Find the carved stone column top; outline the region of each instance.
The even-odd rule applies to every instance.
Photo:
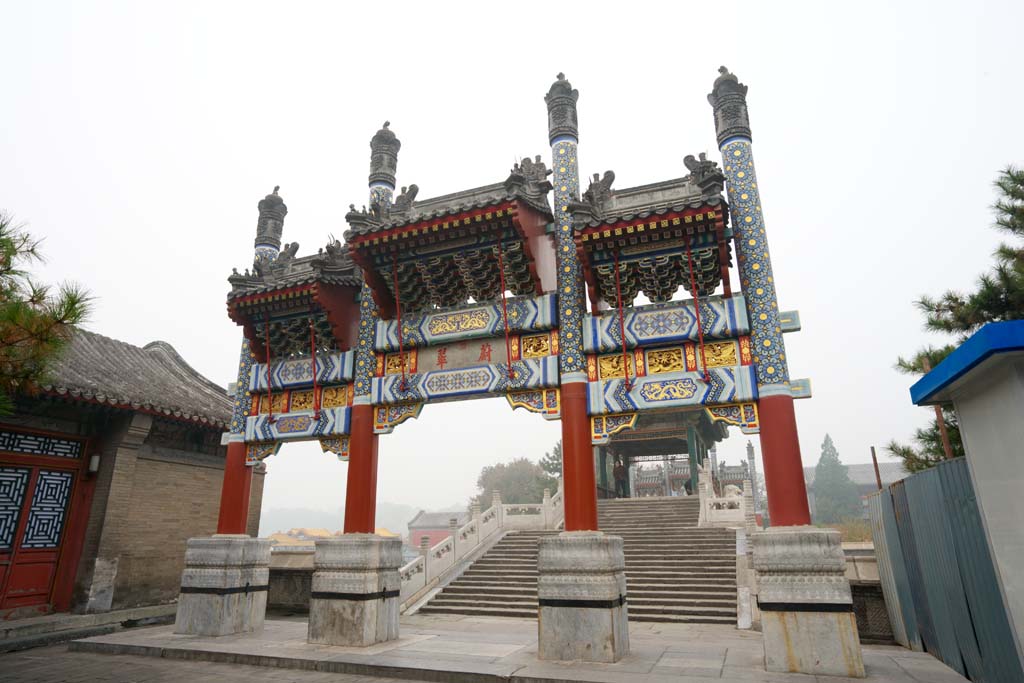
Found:
[[[556,139],[563,136],[568,136],[577,142],[579,136],[577,102],[579,95],[578,91],[573,88],[563,73],[559,73],[556,80],[551,86],[544,99],[547,105],[548,113],[549,141],[553,144]]]
[[[720,75],[715,81],[711,92],[708,96],[708,101],[713,106],[718,144],[720,145],[726,140],[733,137],[751,138],[751,133],[746,100],[747,86],[739,82],[737,77],[723,65],[719,70]]]
[[[396,135],[389,128],[391,122],[385,121],[382,127],[373,137],[370,142],[371,150],[371,159],[369,179],[369,184],[384,183],[394,188],[396,181],[397,159],[401,144]]]
[[[345,534],[337,537],[317,540],[315,544],[314,565],[315,570],[344,570],[348,569],[365,570],[389,570],[396,569],[402,565],[401,548],[401,539],[378,536],[374,534]]]
[[[217,567],[244,567],[269,565],[271,548],[269,539],[253,538],[244,534],[225,534],[188,539],[185,558],[186,567],[212,566]]]
[[[774,527],[752,534],[754,568],[758,575],[759,602],[781,604],[804,603],[848,604],[852,602],[849,583],[845,576],[845,559],[838,531],[810,526]]]
[[[257,234],[255,240],[255,246],[257,250],[261,247],[271,247],[276,250],[280,249],[283,230],[283,223],[288,211],[283,199],[277,194],[281,186],[275,186],[272,192],[258,203],[259,218],[257,224]]]

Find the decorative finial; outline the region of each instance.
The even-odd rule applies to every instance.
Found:
[[[723,65],[719,67],[718,71],[719,73],[724,75],[729,73],[729,71],[727,67]]]
[[[560,80],[565,80],[565,76],[563,72],[559,72],[557,75],[557,80],[562,81]]]
[[[273,190],[273,194],[276,195],[277,195],[280,188],[280,186],[279,185],[275,185]]]
[[[387,129],[390,125],[390,121],[386,120],[383,124],[383,128]]]

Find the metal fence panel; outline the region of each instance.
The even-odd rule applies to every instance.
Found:
[[[928,598],[918,556],[913,524],[905,490],[905,480],[895,482],[890,486],[896,523],[903,552],[904,563],[907,571],[909,586],[920,636],[925,649],[933,653],[939,652],[940,646],[932,622]]]
[[[982,660],[983,677],[972,679],[1003,683],[1018,683],[1024,681],[1024,669],[999,587],[998,581],[967,464],[964,457],[940,464],[935,468],[940,481],[956,557]]]
[[[937,470],[931,469],[917,474],[904,480],[906,496],[914,528],[914,537],[935,636],[939,647],[931,653],[958,672],[978,681],[982,670],[980,653],[977,646],[946,515],[945,504]]]
[[[911,597],[902,556],[902,552],[892,510],[891,496],[887,488],[868,496],[868,503],[874,549],[887,610],[895,641],[906,647],[921,651],[921,643],[917,632]]]

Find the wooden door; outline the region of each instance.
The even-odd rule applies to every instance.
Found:
[[[75,470],[40,466],[26,467],[0,467],[0,611],[27,607],[48,605],[55,577],[76,476]]]

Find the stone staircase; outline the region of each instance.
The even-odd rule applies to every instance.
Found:
[[[697,497],[680,498],[648,498],[599,501],[599,521],[602,531],[624,538],[629,618],[633,621],[736,624],[735,533],[727,529],[697,527],[699,505]],[[558,533],[554,531],[521,531],[509,533],[481,558],[418,611],[424,614],[484,615],[535,618],[537,613],[537,543],[540,536]]]

